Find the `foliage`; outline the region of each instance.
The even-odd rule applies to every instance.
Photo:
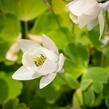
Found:
[[[104,109],[109,108],[109,42],[107,45],[103,45],[99,39],[99,29],[97,25],[93,30],[89,31],[85,28],[79,29],[78,25],[74,24],[70,19],[68,13],[65,8],[65,5],[69,2],[66,0],[0,0],[0,109],[59,109],[71,109],[71,107],[80,107],[84,109],[87,108],[87,109],[96,108],[100,108]],[[63,52],[65,56],[64,73],[60,73],[56,78],[50,85],[45,88],[40,90],[38,84],[40,79],[36,79],[31,81],[20,81],[12,80],[11,76],[21,65],[21,57],[22,53],[20,51],[18,54],[19,58],[14,62],[10,61],[6,59],[6,54],[10,47],[17,39],[19,33],[25,34],[29,34],[29,33],[38,35],[45,34],[49,36],[56,44],[60,51]],[[105,21],[105,33],[109,28],[108,19],[108,13],[104,13],[107,14]],[[28,31],[24,31],[26,27]],[[27,37],[22,36],[26,39]]]

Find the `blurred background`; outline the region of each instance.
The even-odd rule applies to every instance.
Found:
[[[0,109],[105,109],[109,108],[109,42],[109,13],[107,12],[104,13],[105,23],[105,28],[104,35],[101,41],[97,39],[99,39],[99,26],[97,25],[92,31],[88,31],[86,27],[79,29],[78,25],[73,24],[69,17],[69,14],[65,6],[73,0],[0,0]],[[59,49],[59,51],[64,53],[66,59],[64,67],[64,73],[58,74],[55,80],[49,85],[43,89],[39,89],[39,82],[40,78],[35,80],[27,81],[20,81],[12,80],[12,75],[22,64],[21,60],[22,58],[22,53],[18,46],[17,41],[21,38],[25,39],[38,40],[38,38],[41,34],[45,34],[49,36],[56,44]],[[98,2],[104,2],[103,0]]]

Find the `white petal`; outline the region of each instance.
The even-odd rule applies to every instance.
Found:
[[[75,0],[73,1],[67,5],[67,8],[70,12],[71,13],[77,16],[81,16],[83,14],[90,16],[95,16],[95,17],[99,14],[101,7],[101,5],[95,0],[91,0],[91,3],[90,0]]]
[[[99,24],[100,30],[100,35],[99,39],[101,39],[102,33],[103,35],[104,27],[104,19],[102,11],[101,11],[98,17]]]
[[[94,20],[96,20],[92,17],[87,15],[82,15],[78,17],[78,23],[80,28],[81,28],[90,23]]]
[[[33,41],[25,39],[20,39],[19,42],[19,46],[22,50],[24,52],[32,48],[40,46],[38,44]]]
[[[90,4],[90,0],[86,0],[85,6],[82,7],[84,7],[83,14],[90,16],[92,16],[96,18],[98,15],[101,9],[101,7],[99,3],[95,0],[91,0],[91,2]]]
[[[10,60],[11,61],[16,61],[18,56],[17,55],[19,54],[17,54],[19,51],[19,47],[17,42],[15,42],[15,43],[11,45],[11,46],[6,54],[6,59]]]
[[[52,73],[50,74],[49,74],[41,78],[40,83],[40,89],[44,88],[46,86],[52,82],[55,78],[56,77],[56,73]]]
[[[83,11],[83,7],[85,3],[86,0],[75,0],[73,1],[66,6],[69,11],[73,14],[77,16],[80,16],[81,15]]]
[[[70,12],[69,16],[72,21],[76,24],[78,24],[78,17],[74,15],[71,13]]]
[[[41,51],[39,47],[35,48],[33,48],[24,53],[22,58],[22,62],[24,66],[30,70],[37,71],[37,69],[38,69],[40,68],[36,66],[33,60],[34,57],[39,56],[42,54],[43,55],[44,55],[42,51]]]
[[[23,56],[22,61],[23,65],[30,70],[36,71],[35,70],[36,67],[34,62],[33,61],[31,56],[27,53],[26,52]]]
[[[59,57],[58,67],[59,66],[57,73],[58,72],[62,71],[65,59],[63,54],[61,53]]]
[[[104,11],[109,10],[109,1],[106,2],[102,4],[103,10],[106,10]]]
[[[57,63],[54,62],[47,59],[41,67],[41,68],[36,71],[38,72],[42,75],[44,75],[55,72],[57,71],[58,67]]]
[[[27,54],[33,57],[36,56],[41,55],[39,54],[44,54],[44,52],[40,49],[43,47],[35,47],[33,48],[32,48],[25,52],[24,54]]]
[[[97,25],[98,22],[97,19],[93,21],[87,25],[88,30],[92,30],[93,29],[95,25]]]
[[[27,68],[23,66],[19,68],[12,76],[13,79],[18,80],[31,80],[36,78],[36,76],[33,76],[35,72],[31,72],[33,71],[27,69]]]
[[[43,34],[42,39],[43,46],[47,48],[48,49],[49,49],[58,54],[58,49],[55,44],[50,38],[45,35],[44,36]]]
[[[55,53],[47,49],[42,47],[41,49],[42,53],[43,51],[45,55],[49,60],[55,61],[54,62],[58,61],[58,55]]]
[[[41,77],[42,75],[37,72],[35,72],[32,76],[32,77],[37,78]]]
[[[42,39],[41,36],[36,35],[32,34],[28,34],[29,39],[34,41],[40,44],[42,43]]]

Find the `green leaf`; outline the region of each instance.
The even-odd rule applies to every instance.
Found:
[[[48,8],[47,5],[42,1],[44,0],[7,0],[9,1],[5,0],[0,0],[0,2],[1,10],[5,13],[10,13],[15,15],[19,18],[18,19],[25,21],[27,21],[35,18],[40,15]],[[11,2],[11,6],[10,4]]]
[[[44,99],[42,99],[36,94],[32,100],[30,105],[30,109],[49,109],[48,106],[49,108],[49,104],[46,103]]]
[[[83,79],[81,83],[81,87],[80,85],[82,91],[84,91],[88,89],[90,86],[91,88],[91,86],[93,83],[94,82],[90,79],[84,79],[86,80]]]
[[[101,82],[94,82],[94,83],[93,87],[95,92],[98,93],[102,93],[103,91],[103,83]]]
[[[8,102],[4,104],[3,109],[30,109],[25,105],[27,104],[21,103],[20,103],[18,99],[12,99],[14,100],[9,100]]]
[[[49,35],[50,37],[56,44],[58,48],[62,49],[66,46],[67,46],[68,43],[71,42],[70,37],[71,39],[71,34],[67,28],[58,28],[58,29],[50,31],[51,32],[47,33],[48,37]]]
[[[88,39],[88,31],[86,27],[81,29],[78,27],[79,26],[73,23],[72,27],[73,25],[72,30],[73,34],[72,34],[75,42],[78,43],[80,43],[86,46],[87,46],[87,45],[91,47],[92,45],[91,41]],[[71,23],[70,22],[70,24],[71,24]]]
[[[11,76],[4,74],[6,73],[1,73],[0,76],[1,79],[4,79],[8,87],[8,96],[6,100],[13,99],[17,97],[17,96],[21,94],[22,88],[22,83],[18,81],[12,80]],[[3,94],[5,94],[4,92]],[[2,82],[2,84],[3,84],[3,83]]]
[[[97,93],[102,93],[103,89],[103,84],[107,83],[109,76],[108,71],[105,70],[107,69],[100,67],[91,67],[93,68],[88,68],[86,73],[84,73],[81,84],[82,89],[91,88],[89,87],[90,85],[90,80],[92,82],[91,85],[92,88],[93,86],[93,90]],[[84,81],[87,81],[88,79],[89,83],[84,83]]]
[[[37,18],[31,31],[32,31],[32,33],[36,34],[40,34],[45,33],[45,34],[49,32],[58,28],[58,25],[55,17],[56,17],[53,13],[49,12],[47,12],[43,14]]]
[[[59,14],[65,11],[65,6],[66,4],[64,0],[52,0],[52,7],[55,13],[55,14]]]
[[[0,78],[0,104],[2,104],[8,97],[8,87],[7,83],[4,79]]]
[[[0,31],[0,39],[7,41],[12,41],[16,39],[16,37],[20,32],[20,23],[16,17],[12,15],[8,14],[0,14],[0,28],[1,26]]]
[[[1,56],[0,54],[0,60],[3,61],[5,60],[5,57],[6,53],[11,45],[10,43],[2,40],[0,40],[0,45],[1,47],[0,52]]]
[[[69,60],[67,58],[64,65],[64,72],[67,74],[73,75],[71,76],[75,79],[78,79],[76,78],[80,77],[80,75],[84,72],[84,68],[80,66],[76,65]]]
[[[104,85],[103,91],[103,95],[105,98],[109,98],[109,82],[105,84]]]
[[[70,41],[71,35],[71,33],[68,28],[60,27],[57,21],[57,20],[56,16],[52,13],[48,12],[50,13],[46,13],[38,18],[35,23],[33,28],[32,28],[31,32],[35,34],[42,34],[40,35],[44,34],[48,35],[56,44],[60,49],[63,49],[71,40]]]
[[[73,89],[75,89],[79,87],[79,82],[75,79],[71,76],[73,75],[67,73],[66,75],[65,73],[65,78],[67,83],[69,86],[70,87]]]
[[[82,91],[79,89],[77,89],[73,96],[73,106],[77,107],[78,106],[83,106],[83,98]]]
[[[93,106],[99,106],[102,102],[103,98],[102,94],[98,94],[95,98],[95,102],[94,102]]]
[[[64,51],[67,57],[68,56],[71,60],[72,62],[76,64],[84,67],[85,66],[86,67],[88,63],[88,52],[86,48],[86,47],[81,44],[76,44],[70,43],[64,50]]]
[[[93,81],[97,82],[101,82],[106,83],[108,78],[109,78],[108,70],[107,72],[105,69],[106,68],[98,67],[91,67],[93,68],[89,68],[87,74],[89,75],[87,76],[93,79]]]
[[[101,61],[101,57],[102,59],[103,54],[97,50],[94,50],[93,54],[92,55],[92,63],[94,66],[98,66],[102,64]],[[104,61],[103,64],[104,66]]]
[[[109,98],[106,98],[105,101],[106,107],[109,108]]]
[[[57,18],[59,17],[53,14],[55,13],[53,13],[49,11],[45,13],[37,18],[35,22],[34,26],[31,31],[33,34],[42,34],[40,35],[44,34],[48,35],[56,44],[60,49],[62,49],[70,42],[71,42],[72,35],[71,30],[68,29],[67,26],[61,26],[60,19]]]
[[[9,94],[8,99],[13,99],[17,97],[17,96],[21,94],[22,89],[22,85],[21,82],[13,80],[11,79],[13,78],[9,77],[7,78],[6,79],[6,80],[8,84],[9,90]]]
[[[26,104],[22,103],[21,103],[15,108],[18,109],[31,109],[26,106]]]
[[[71,29],[72,26],[71,21],[68,15],[69,14],[65,12],[60,14],[57,16],[57,20],[58,18],[59,22],[62,22],[60,23],[61,27],[65,27],[69,29],[71,32],[72,33],[72,27]],[[74,37],[72,37],[74,34],[72,34],[71,38],[72,38],[72,41]]]
[[[10,100],[6,103],[4,104],[3,109],[16,109],[16,107],[19,101],[17,100],[19,99],[13,99],[15,100]]]
[[[0,45],[1,47],[0,52],[1,56],[0,54],[0,60],[4,60],[5,58],[6,53],[9,48],[11,45],[11,44],[15,42],[18,37],[18,35],[20,32],[20,23],[16,17],[12,15],[6,14],[0,14],[0,28],[1,26],[0,31]]]
[[[45,99],[47,103],[48,102],[50,104],[54,104],[59,97],[60,97],[61,93],[53,87],[49,86],[50,87],[47,87],[43,89],[38,91],[37,93],[40,97]]]
[[[93,106],[95,100],[95,96],[93,91],[90,87],[90,89],[86,91],[83,93],[85,105],[89,106]]]
[[[64,85],[65,87],[66,83],[63,76],[65,75],[61,74],[59,75],[58,73],[58,75],[53,82],[52,85],[55,89],[56,90],[58,91],[66,89],[64,88],[66,87],[63,88]]]
[[[89,33],[88,36],[94,47],[96,47],[98,50],[100,47],[101,43],[99,39],[99,29],[97,27],[91,31],[87,32]]]

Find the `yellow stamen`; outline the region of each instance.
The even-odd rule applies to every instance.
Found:
[[[36,66],[40,66],[45,62],[46,58],[46,57],[41,54],[40,56],[37,56],[33,58],[34,63],[35,61]]]

